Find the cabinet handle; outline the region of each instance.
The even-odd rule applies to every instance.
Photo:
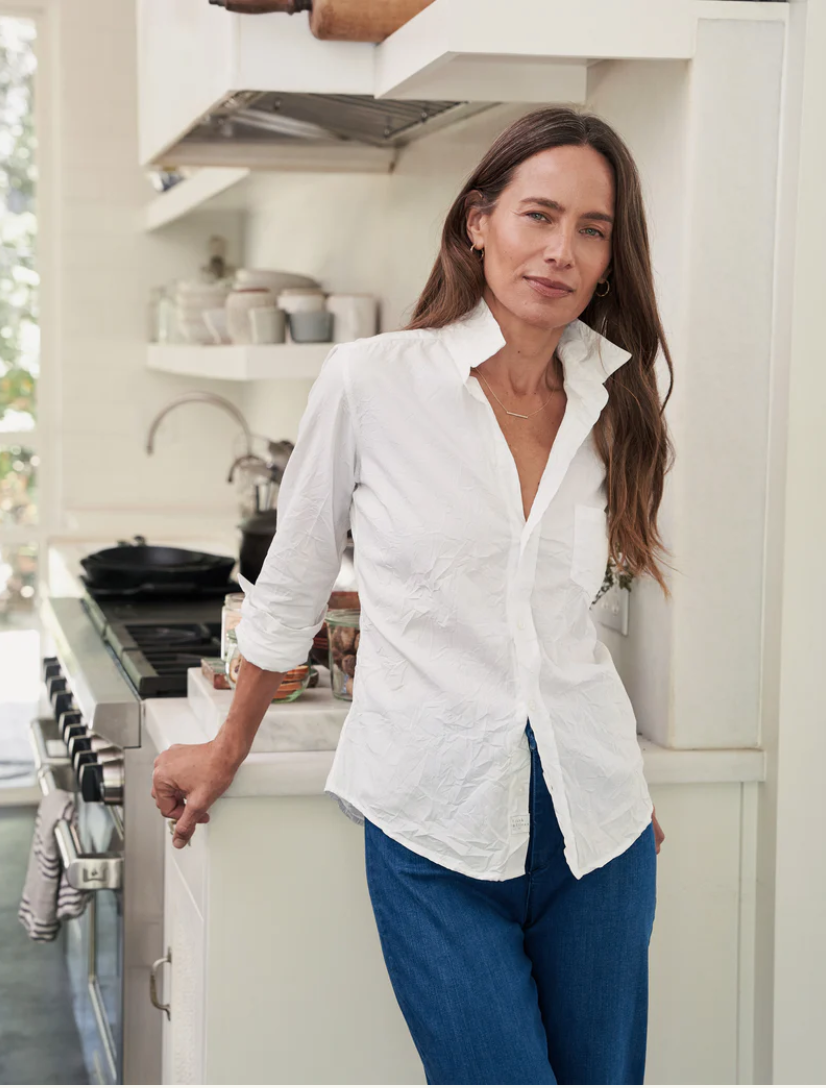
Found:
[[[150,973],[150,1001],[155,1008],[166,1013],[168,1019],[171,1019],[170,1004],[165,1004],[160,1002],[158,997],[157,972],[163,964],[171,964],[172,960],[171,953],[171,948],[168,948],[166,955],[160,958],[153,963]]]

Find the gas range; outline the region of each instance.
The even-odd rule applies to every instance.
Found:
[[[176,593],[166,586],[125,593],[98,590],[86,584],[83,597],[48,597],[40,608],[56,654],[43,662],[43,676],[54,718],[32,722],[43,792],[58,788],[74,794],[78,825],[62,827],[57,837],[64,866],[73,885],[94,893],[85,914],[67,924],[66,946],[74,1009],[92,1081],[107,1083],[160,1083],[161,1024],[151,967],[163,954],[164,823],[150,798],[154,753],[143,737],[144,700],[186,695],[187,669],[199,666],[202,657],[219,657],[223,595],[239,590],[232,582],[223,587]]]
[[[235,584],[230,583],[219,590],[196,597],[190,596],[143,597],[103,594],[88,587],[82,601],[92,623],[116,658],[140,698],[178,697],[186,694],[187,669],[200,666],[201,658],[220,657],[221,611],[224,595],[239,591]]]

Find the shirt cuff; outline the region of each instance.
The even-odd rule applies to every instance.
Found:
[[[257,605],[255,599],[255,586],[239,574],[238,581],[245,593],[245,598],[242,604],[242,618],[234,630],[239,651],[244,659],[264,670],[282,673],[306,663],[318,628],[291,628]]]

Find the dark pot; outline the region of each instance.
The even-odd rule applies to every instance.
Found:
[[[242,535],[239,560],[240,574],[254,584],[260,572],[276,530],[277,511],[273,509],[254,514],[243,520],[239,525]]]

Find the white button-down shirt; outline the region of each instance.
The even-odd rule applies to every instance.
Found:
[[[608,398],[604,380],[631,356],[577,319],[565,327],[558,346],[567,397],[565,412],[526,522],[516,464],[490,404],[470,369],[499,352],[506,342],[488,306],[482,301],[471,314],[447,328],[387,333],[333,348],[314,384],[280,488],[278,529],[256,585],[241,581],[246,594],[236,634],[242,656],[263,669],[283,672],[306,660],[339,569],[348,527],[352,528],[361,610],[361,630],[353,698],[324,788],[358,824],[366,816],[393,839],[438,864],[475,878],[502,881],[524,874],[529,837],[530,752],[524,727],[530,719],[572,873],[577,879],[627,850],[653,817],[632,706],[607,648],[599,639],[589,608],[603,582],[608,558],[605,469],[592,441],[592,428]]]

